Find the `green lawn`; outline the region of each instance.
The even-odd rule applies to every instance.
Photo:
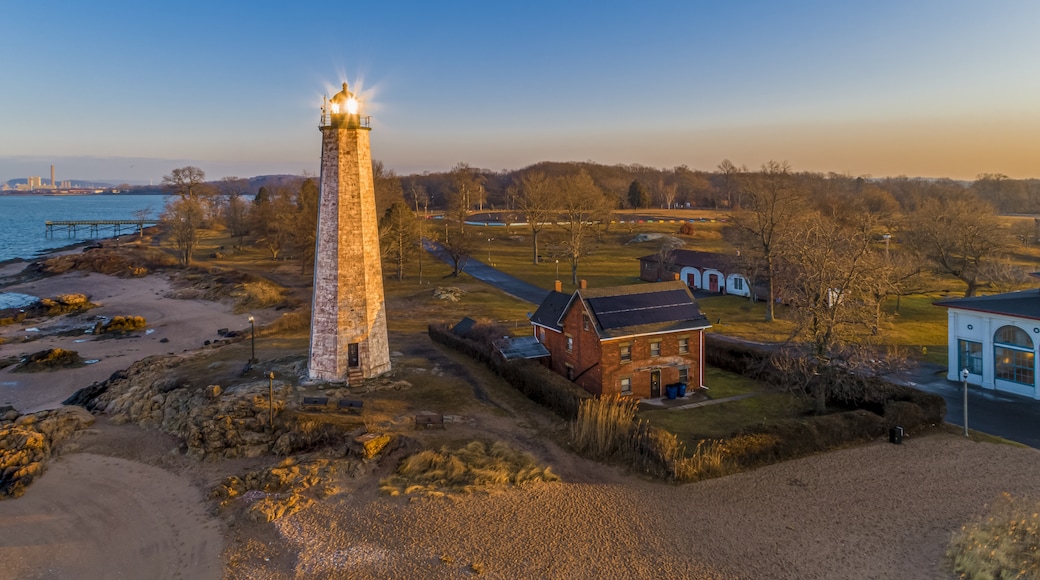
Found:
[[[770,422],[802,415],[811,410],[811,403],[808,399],[790,394],[774,392],[757,382],[742,376],[708,366],[705,381],[712,399],[720,399],[753,392],[752,397],[691,409],[656,409],[639,411],[638,417],[675,434],[691,449],[701,440],[726,438],[743,428],[753,424]]]

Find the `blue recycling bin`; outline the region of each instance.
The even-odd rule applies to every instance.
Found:
[[[670,384],[666,386],[666,395],[669,400],[673,400],[677,398],[678,392],[678,384]]]
[[[683,398],[686,396],[687,388],[687,384],[681,381],[678,385],[678,391],[677,395],[679,398]]]

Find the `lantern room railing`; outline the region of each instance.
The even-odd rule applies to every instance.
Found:
[[[333,126],[332,121],[332,117],[342,117],[343,120],[339,126],[350,128],[362,128],[371,129],[370,116],[365,116],[345,114],[338,114],[332,113],[327,109],[323,108],[321,112],[321,116],[319,128],[327,128]]]

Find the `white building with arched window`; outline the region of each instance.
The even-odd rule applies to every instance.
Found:
[[[983,387],[1039,399],[1037,357],[1040,340],[1040,293],[1037,289],[993,295],[940,301],[934,304],[948,308],[948,379],[959,382],[962,369],[969,370],[969,383]]]

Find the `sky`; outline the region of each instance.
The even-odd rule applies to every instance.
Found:
[[[883,176],[974,178],[981,173],[1001,173],[1014,178],[1040,177],[1040,3],[1033,0],[717,1],[632,2],[555,0],[334,3],[198,0],[159,3],[104,0],[7,0],[0,9],[0,182],[35,175],[49,178],[52,163],[59,178],[157,183],[176,166],[197,165],[212,179],[284,173],[317,175],[320,150],[319,116],[322,96],[335,94],[344,80],[363,97],[364,114],[372,115],[372,156],[400,174],[447,170],[459,162],[496,171],[517,169],[542,161],[575,161],[713,170],[724,159],[754,169],[771,160],[788,161],[795,170]]]

